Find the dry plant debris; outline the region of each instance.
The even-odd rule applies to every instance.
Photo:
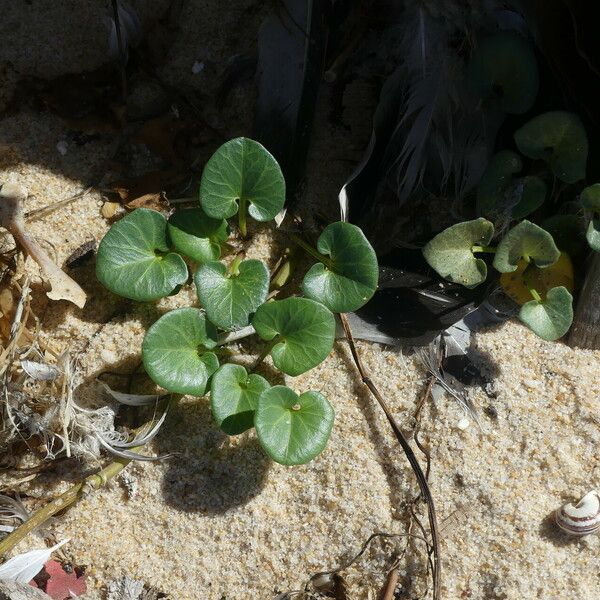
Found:
[[[23,207],[23,203],[27,197],[27,191],[22,187],[8,182],[0,188],[0,225],[6,228],[13,236],[18,246],[40,265],[43,276],[51,288],[47,293],[49,298],[55,300],[65,299],[72,302],[80,308],[84,307],[86,300],[86,295],[82,288],[71,278],[62,271],[51,259],[45,251],[33,238],[26,229]]]

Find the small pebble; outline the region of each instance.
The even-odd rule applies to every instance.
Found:
[[[60,140],[56,145],[57,151],[63,156],[67,154],[68,150],[68,143],[64,140]]]
[[[197,74],[201,73],[204,69],[204,66],[205,68],[204,62],[200,62],[196,61],[193,65],[192,68],[192,72],[193,74]]]
[[[466,418],[463,418],[459,420],[457,424],[457,427],[462,430],[466,430],[470,425],[470,421]]]
[[[112,364],[117,362],[118,358],[115,352],[111,351],[107,349],[103,349],[100,353],[101,360],[105,363]]]

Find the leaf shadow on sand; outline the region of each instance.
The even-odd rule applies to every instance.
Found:
[[[231,438],[217,428],[212,419],[207,399],[181,401],[173,407],[167,420],[154,445],[158,453],[176,453],[168,462],[168,467],[162,478],[162,494],[166,503],[179,510],[211,514],[219,514],[245,504],[260,493],[263,488],[271,462],[262,449],[253,431]]]

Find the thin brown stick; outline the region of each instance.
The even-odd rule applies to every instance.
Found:
[[[49,205],[29,211],[25,213],[25,219],[29,222],[38,220],[45,216],[69,204],[85,197],[88,193],[92,191],[93,187],[89,186],[83,190],[74,194],[69,197]]]
[[[395,590],[398,584],[399,578],[399,573],[398,568],[395,563],[389,571],[386,580],[379,597],[379,600],[393,600]]]
[[[324,575],[335,575],[347,569],[360,559],[367,549],[373,540],[381,538],[384,539],[410,538],[419,540],[423,542],[427,545],[428,543],[426,539],[414,534],[398,534],[382,532],[377,532],[370,535],[368,539],[363,544],[358,553],[352,558],[346,562],[334,569],[329,571],[323,571],[313,574],[305,584],[304,589],[304,593],[308,592],[311,584],[317,577]]]
[[[442,564],[439,531],[433,498],[427,480],[419,463],[410,445],[402,433],[384,399],[364,368],[362,361],[357,351],[351,329],[346,315],[342,313],[340,317],[350,349],[352,356],[363,383],[378,402],[384,412],[389,423],[409,462],[417,480],[419,488],[427,506],[433,557],[433,569],[432,573],[433,583],[433,600],[441,600],[441,575]]]
[[[434,376],[431,376],[428,381],[426,388],[419,401],[416,408],[414,417],[415,423],[413,434],[413,438],[418,448],[425,457],[426,461],[425,476],[426,480],[429,481],[431,462],[431,458],[429,452],[422,443],[419,437],[420,429],[420,416],[426,400],[430,397],[433,386],[436,380]],[[416,501],[420,498],[420,494],[415,500]]]

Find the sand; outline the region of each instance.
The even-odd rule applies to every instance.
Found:
[[[56,537],[70,537],[66,554],[77,564],[87,565],[89,598],[103,598],[107,583],[124,575],[142,580],[177,600],[270,599],[281,591],[298,589],[313,572],[334,568],[356,553],[368,536],[377,531],[406,534],[408,521],[406,506],[416,493],[416,482],[383,416],[360,383],[344,342],[338,342],[327,360],[311,372],[285,381],[298,391],[313,389],[325,393],[337,410],[332,438],[323,454],[307,466],[288,468],[269,461],[260,448],[253,432],[229,439],[212,424],[206,399],[184,398],[173,410],[149,453],[179,453],[167,461],[134,464],[127,470],[137,492],[130,498],[122,481],[84,499],[51,526]],[[575,540],[559,532],[549,519],[553,509],[600,486],[600,465],[596,449],[600,440],[598,380],[600,353],[544,342],[518,323],[513,322],[475,334],[473,342],[486,359],[493,388],[468,390],[482,423],[465,426],[463,410],[448,396],[425,406],[420,433],[431,453],[431,488],[443,526],[444,598],[502,599],[506,600],[600,598],[600,541],[597,535]],[[97,374],[106,371],[130,372],[137,366],[144,330],[166,309],[195,302],[191,288],[154,306],[125,302],[105,292],[95,280],[93,259],[71,273],[90,295],[83,312],[65,303],[48,303],[37,278],[33,288],[36,311],[43,316],[43,337],[79,356],[83,395],[100,395]],[[58,117],[24,108],[0,121],[1,181],[15,180],[29,188],[28,211],[63,199],[88,187],[110,155],[111,145],[103,138],[80,145],[69,141],[66,155],[59,152],[55,144],[69,136],[66,126]],[[378,345],[359,343],[361,355],[400,423],[410,433],[415,408],[428,376],[416,356]],[[62,261],[88,239],[100,240],[110,225],[101,214],[102,194],[93,190],[75,202],[31,224],[31,232]],[[345,575],[351,599],[375,599],[395,554],[404,548],[404,539],[374,543],[363,559]],[[205,39],[184,47],[194,37],[188,28],[171,60],[171,76],[192,78],[191,67],[218,25],[202,23]],[[334,195],[351,166],[340,160],[324,180],[322,170],[308,177],[306,197],[335,204]],[[422,559],[412,548],[402,566],[403,598],[416,598],[423,592]],[[255,229],[250,256],[275,261],[274,241],[264,228]],[[200,22],[202,11],[215,10],[215,2],[205,7],[190,6],[182,19]],[[67,486],[63,483],[54,487],[30,485],[31,495],[47,496]],[[310,152],[309,165],[317,164],[327,143],[321,137]],[[241,342],[236,348],[248,362],[260,346]],[[22,72],[33,64],[20,53],[8,56]],[[226,48],[210,56],[215,71],[223,64]],[[343,130],[325,132],[336,142],[345,138]],[[40,544],[31,538],[18,549]],[[37,275],[37,266],[28,263],[29,273]],[[60,17],[46,14],[51,23]]]

